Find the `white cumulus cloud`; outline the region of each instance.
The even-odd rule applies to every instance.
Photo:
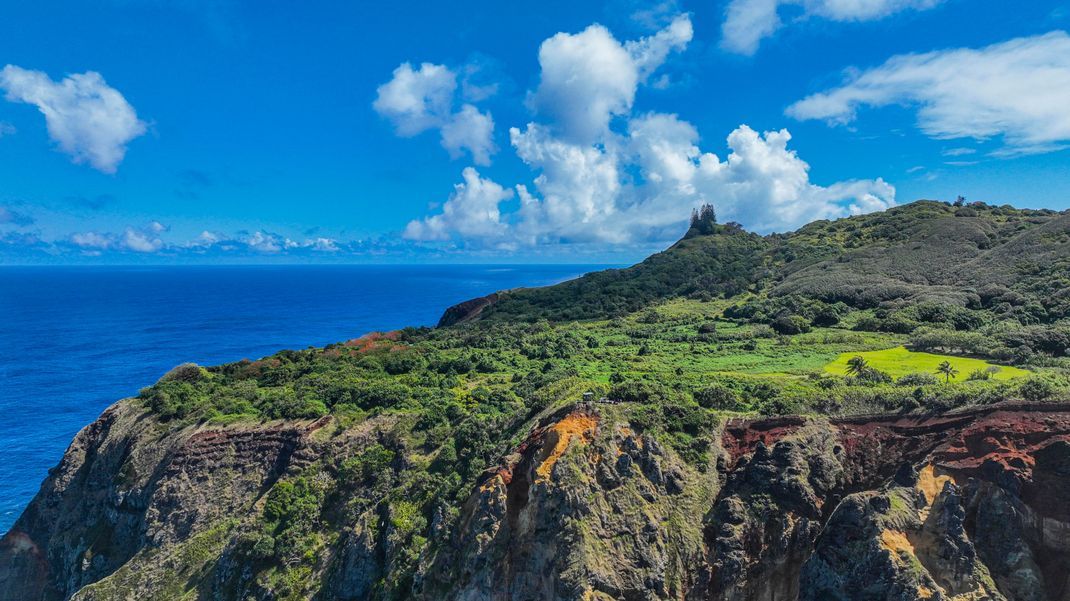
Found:
[[[687,15],[675,18],[662,31],[636,41],[621,43],[598,24],[575,34],[558,33],[541,44],[539,55],[542,70],[539,88],[530,96],[539,120],[509,130],[511,147],[535,175],[530,184],[515,185],[519,208],[514,209],[512,191],[468,168],[451,196],[436,214],[409,223],[404,236],[419,241],[449,241],[500,249],[522,245],[663,243],[681,236],[692,208],[708,202],[716,205],[719,216],[762,232],[787,230],[816,219],[840,217],[894,206],[895,188],[881,179],[845,181],[822,185],[810,181],[810,166],[788,147],[791,136],[787,130],[759,133],[743,124],[728,135],[726,159],[700,149],[696,127],[674,115],[661,113],[633,114],[636,88],[652,77],[671,51],[682,49],[693,34]]]
[[[605,134],[613,117],[630,113],[639,84],[644,82],[666,59],[671,51],[683,49],[694,35],[688,15],[680,15],[664,29],[651,36],[622,44],[602,25],[591,25],[579,34],[559,33],[544,41],[539,50],[541,81],[532,98],[533,105],[540,115],[554,123],[560,134],[571,141],[593,142]]]
[[[247,247],[258,252],[267,253],[277,253],[283,250],[286,245],[287,240],[275,234],[264,232],[258,230],[247,236],[242,239]]]
[[[457,87],[456,74],[444,65],[424,63],[415,71],[410,63],[403,63],[394,70],[392,79],[377,88],[377,97],[373,104],[373,109],[392,122],[400,136],[413,136],[432,128],[440,127],[449,116],[452,108],[453,94]]]
[[[547,127],[532,123],[524,131],[514,128],[510,130],[511,140],[519,158],[540,174],[533,180],[540,199],[523,187],[519,189],[521,204],[518,236],[526,243],[591,242],[595,241],[626,242],[630,233],[615,229],[606,230],[602,225],[611,220],[616,210],[616,200],[622,193],[621,156],[614,138],[607,146],[575,143],[555,137]]]
[[[323,252],[339,252],[340,249],[337,245],[337,241],[333,239],[324,237],[317,237],[317,238],[307,241],[305,246],[313,250]]]
[[[488,240],[500,239],[506,232],[506,224],[502,221],[500,203],[512,197],[512,190],[504,188],[491,180],[482,178],[474,168],[468,167],[462,173],[464,181],[456,185],[453,193],[443,206],[441,213],[421,220],[415,220],[409,223],[403,233],[406,238],[416,240],[446,240],[455,235],[465,238]]]
[[[1040,36],[1020,38],[978,49],[957,49],[895,56],[876,68],[852,72],[843,85],[802,99],[786,109],[789,115],[799,119],[823,119],[835,124],[848,123],[856,119],[861,108],[904,105],[917,108],[918,127],[929,136],[940,139],[971,138],[982,140],[1001,135],[1006,145],[1003,155],[1051,151],[1064,147],[1070,139],[1070,37],[1066,32],[1057,31]]]
[[[111,247],[113,242],[111,238],[107,235],[94,232],[85,232],[83,233],[76,233],[71,235],[70,239],[73,244],[80,247],[88,249],[105,249]]]
[[[816,17],[834,21],[853,22],[877,20],[905,10],[926,10],[941,4],[944,0],[732,0],[727,6],[722,27],[722,47],[738,54],[752,55],[756,52],[762,39],[769,37],[783,26],[782,13],[783,7],[797,15],[797,19]]]
[[[92,71],[71,75],[56,83],[44,72],[28,70],[12,65],[8,65],[0,71],[0,86],[5,92],[7,101],[34,104],[45,117],[48,133],[62,151],[72,156],[75,163],[86,163],[105,173],[114,173],[125,156],[127,144],[146,132],[146,126],[120,92],[108,86],[101,74]]]
[[[149,228],[143,229],[126,228],[121,239],[121,246],[132,251],[146,253],[151,253],[159,251],[164,246],[163,242],[156,234],[165,229],[159,224],[154,222]],[[160,226],[161,230],[155,227]]]
[[[493,140],[494,123],[490,112],[482,112],[471,104],[464,104],[458,111],[454,111],[454,100],[458,90],[457,73],[448,66],[424,62],[415,70],[410,63],[404,63],[394,70],[392,80],[378,87],[373,108],[393,124],[398,135],[408,138],[432,129],[439,129],[442,145],[453,158],[458,158],[467,150],[477,164],[487,165],[496,149]],[[490,86],[478,87],[466,86],[465,95],[473,100],[485,98],[494,93]]]
[[[460,111],[450,117],[448,121],[442,125],[440,134],[442,146],[446,148],[452,158],[460,158],[465,150],[469,151],[475,163],[481,165],[489,165],[491,161],[490,157],[496,150],[493,139],[494,122],[490,113],[481,112],[471,104],[464,104]]]
[[[881,179],[844,181],[823,186],[810,181],[808,164],[787,146],[792,136],[787,130],[759,133],[743,124],[727,137],[729,153],[724,160],[697,147],[698,134],[693,126],[673,115],[652,113],[631,119],[627,134],[614,137],[611,145],[580,145],[554,137],[545,127],[532,123],[523,131],[513,127],[511,137],[518,156],[539,173],[531,190],[525,185],[516,186],[521,206],[511,217],[502,213],[501,204],[512,197],[508,189],[481,177],[470,167],[439,214],[410,223],[404,234],[408,239],[441,241],[456,238],[488,246],[587,243],[616,244],[670,241],[681,234],[691,209],[707,202],[715,204],[721,219],[739,221],[751,229],[763,232],[788,230],[817,219],[828,219],[886,209],[895,205],[895,187]]]

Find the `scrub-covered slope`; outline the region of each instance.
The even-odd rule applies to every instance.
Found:
[[[975,203],[959,206],[930,201],[920,201],[881,212],[832,221],[816,221],[792,233],[761,237],[744,231],[737,226],[696,223],[682,241],[629,269],[600,271],[554,287],[511,291],[493,299],[494,305],[483,313],[484,318],[595,318],[630,312],[662,299],[686,295],[731,297],[749,290],[779,296],[796,294],[829,302],[841,301],[855,308],[873,307],[886,300],[937,301],[966,306],[996,307],[1042,321],[1070,317],[1070,213],[1047,210],[1026,210]]]

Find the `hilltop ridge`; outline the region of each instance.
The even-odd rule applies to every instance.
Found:
[[[678,296],[732,297],[747,291],[775,296],[801,295],[827,302],[844,302],[853,308],[871,308],[883,302],[899,300],[944,302],[964,306],[977,306],[1012,293],[1014,300],[1039,303],[1044,309],[1033,316],[1040,321],[1054,321],[1070,314],[1070,211],[1034,210],[974,203],[960,205],[923,200],[879,212],[833,220],[814,221],[790,233],[762,236],[744,231],[738,224],[707,224],[702,232],[694,224],[680,241],[632,267],[597,272],[552,287],[506,291],[481,317],[485,318],[566,320],[606,318],[633,312],[656,301]]]

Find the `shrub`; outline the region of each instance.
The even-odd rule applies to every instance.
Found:
[[[909,334],[919,327],[919,323],[900,313],[893,313],[880,322],[878,326],[879,331],[903,334]]]
[[[160,378],[160,382],[169,381],[174,381],[194,383],[206,378],[206,373],[203,369],[195,363],[184,363],[173,368]]]
[[[270,534],[262,533],[252,538],[249,542],[252,556],[257,559],[266,559],[272,557],[275,551],[275,540]]]
[[[1019,393],[1024,399],[1035,402],[1043,401],[1051,397],[1054,393],[1055,389],[1052,383],[1046,380],[1039,378],[1031,378],[1023,382],[1019,387]]]
[[[994,346],[990,337],[978,332],[971,332],[926,327],[917,329],[911,336],[909,343],[914,350],[925,351],[941,351],[945,352],[991,356]]]
[[[421,358],[412,353],[388,353],[382,360],[382,365],[387,374],[398,375],[412,372],[422,367],[423,363]]]
[[[896,382],[896,386],[923,386],[934,385],[938,383],[938,379],[933,374],[922,372],[915,372],[900,377]]]
[[[189,382],[173,379],[164,381],[141,391],[140,397],[145,404],[164,421],[184,418],[196,412],[207,404],[207,396],[201,391]]]
[[[645,311],[637,318],[637,322],[645,324],[655,324],[662,321],[662,317],[655,309],[650,309]]]
[[[633,380],[614,385],[609,392],[609,398],[626,402],[641,403],[647,403],[653,401],[666,400],[676,395],[673,394],[661,385],[647,382]]]
[[[893,382],[891,376],[884,372],[874,368],[866,367],[855,375],[847,378],[849,382],[853,384],[870,385],[884,384]]]
[[[822,305],[815,313],[812,319],[812,324],[821,327],[830,327],[838,324],[841,318],[839,313],[832,305]]]
[[[389,468],[395,457],[395,453],[379,444],[373,444],[365,449],[358,455],[343,461],[339,469],[340,478],[343,482],[354,485],[369,481]]]
[[[770,338],[774,338],[777,334],[770,326],[763,324],[753,327],[750,331],[750,336],[755,339]]]
[[[454,357],[440,359],[432,363],[432,369],[442,374],[451,375],[465,374],[470,372],[475,368],[474,363],[469,356],[456,356]]]
[[[811,322],[804,317],[797,315],[782,315],[772,322],[771,327],[778,333],[784,335],[794,335],[809,332],[811,329]]]
[[[741,408],[737,394],[731,389],[722,385],[716,384],[698,391],[693,394],[694,400],[701,406],[708,409],[735,410]]]

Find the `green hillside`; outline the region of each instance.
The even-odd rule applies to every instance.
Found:
[[[671,297],[730,298],[748,290],[769,298],[797,295],[829,303],[841,302],[851,309],[897,309],[903,305],[930,302],[986,311],[990,315],[1027,324],[1055,322],[1070,315],[1070,213],[991,206],[981,203],[959,206],[933,201],[921,201],[882,212],[832,221],[817,221],[791,233],[760,237],[731,224],[694,227],[679,243],[631,268],[598,272],[555,287],[510,291],[483,314],[483,319],[586,319],[621,315]]]
[[[434,573],[429,557],[450,558],[444,528],[470,534],[461,509],[527,503],[527,493],[497,497],[486,470],[513,456],[520,474],[535,450],[524,445],[540,425],[562,421],[563,440],[548,432],[546,455],[579,469],[595,470],[591,461],[572,461],[569,440],[586,440],[592,414],[622,425],[599,428],[604,437],[642,437],[634,450],[672,461],[672,478],[692,478],[673,489],[706,498],[725,452],[722,427],[730,417],[767,415],[931,414],[1015,400],[1037,403],[1070,399],[1070,332],[1067,304],[1070,215],[1051,212],[922,202],[878,214],[813,224],[789,234],[761,236],[701,216],[681,241],[633,267],[596,273],[552,287],[504,292],[450,308],[441,327],[374,333],[345,342],[212,367],[181,365],[107,416],[146,441],[135,453],[116,443],[99,455],[111,468],[87,480],[129,486],[154,478],[156,441],[174,436],[183,463],[169,483],[178,491],[202,459],[217,462],[186,494],[197,507],[225,501],[244,517],[238,526],[222,518],[160,563],[149,551],[133,557],[132,566],[155,566],[151,581],[176,591],[223,590],[232,598],[338,598],[336,587],[365,591],[359,598],[412,598],[418,575]],[[301,466],[244,492],[226,463],[238,459],[260,465],[260,449],[274,446]],[[83,557],[103,557],[132,536],[102,529]],[[132,567],[92,586],[93,599],[122,589],[143,573]],[[585,499],[598,475],[566,475],[569,499]],[[690,512],[682,525],[709,511],[710,502],[680,505],[687,494],[657,501]],[[320,450],[296,452],[284,436],[289,427]],[[241,452],[208,452],[212,444],[229,436]],[[213,560],[220,562],[213,578],[196,578]],[[699,544],[703,533],[691,527],[687,539]],[[359,574],[359,586],[337,574]],[[626,514],[646,515],[638,504]],[[85,437],[111,428],[86,429]]]

